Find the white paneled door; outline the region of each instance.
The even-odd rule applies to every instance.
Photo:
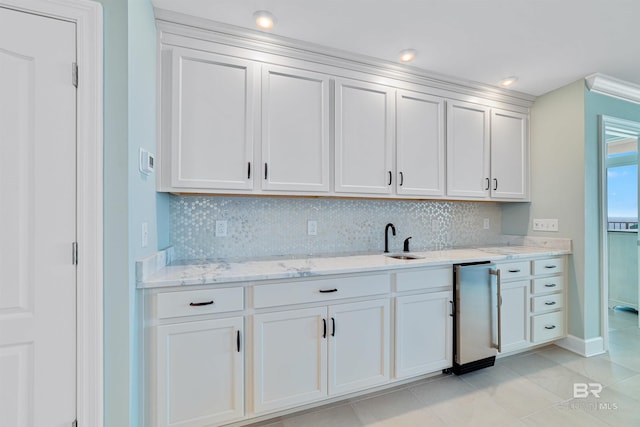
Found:
[[[71,426],[76,416],[76,269],[72,259],[72,245],[76,238],[76,91],[72,78],[72,65],[76,60],[76,27],[74,23],[11,10],[0,7],[0,426]]]

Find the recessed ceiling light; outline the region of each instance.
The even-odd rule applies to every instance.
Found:
[[[518,78],[517,76],[511,76],[501,80],[499,83],[499,85],[506,88],[511,86],[517,82]]]
[[[259,10],[254,13],[253,16],[258,27],[265,30],[270,30],[275,26],[276,19],[274,15],[268,11],[264,10]]]
[[[405,49],[400,52],[400,61],[405,63],[410,62],[414,60],[417,53],[415,49]]]

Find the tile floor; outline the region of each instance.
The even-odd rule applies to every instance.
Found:
[[[361,426],[394,427],[533,426],[555,427],[584,426],[640,426],[640,332],[637,314],[630,311],[610,310],[610,353],[586,359],[554,345],[497,360],[496,366],[459,376],[437,376],[385,392],[333,404],[312,410],[257,424],[263,427],[354,427]],[[573,398],[574,383],[598,383],[603,387],[599,397]]]

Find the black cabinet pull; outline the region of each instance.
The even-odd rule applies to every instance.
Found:
[[[494,186],[493,190],[496,191],[498,188],[498,181],[495,177],[494,180]]]
[[[548,288],[552,288],[556,286],[556,284],[554,283],[548,283],[544,285],[544,286]]]
[[[248,162],[248,170],[247,179],[250,179],[251,177],[251,162]]]
[[[339,291],[335,288],[334,289],[330,289],[326,290],[320,289],[319,292],[322,293],[331,293]]]
[[[454,311],[455,313],[454,305],[454,301],[450,300],[449,302],[451,305],[451,311],[449,315],[450,317],[454,317]]]
[[[402,186],[403,186],[404,178],[403,172],[399,172],[400,176],[400,181],[399,185]]]
[[[189,305],[193,307],[205,306],[214,304],[214,302],[212,299],[211,301],[201,302],[191,302]]]
[[[546,304],[544,305],[551,306],[556,304],[556,302],[554,301],[548,301],[544,303]]]
[[[323,319],[323,338],[326,338],[327,326],[326,321],[327,320],[323,318],[322,321]]]
[[[237,333],[236,342],[237,348],[237,352],[240,352],[240,332],[238,329]]]
[[[522,270],[518,269],[509,269],[508,272],[513,273],[518,273]]]
[[[548,269],[553,269],[558,267],[555,265],[546,265],[545,268]]]
[[[335,319],[334,317],[330,318],[332,319],[332,332],[331,336],[335,336],[336,327],[335,326]]]
[[[266,180],[268,176],[268,165],[265,161],[265,172],[264,179]]]
[[[544,329],[551,330],[556,328],[556,326],[554,325],[548,325],[544,327],[546,328]]]
[[[388,171],[389,181],[388,180],[388,185],[391,185],[392,183],[392,172],[390,171]]]
[[[486,178],[486,186],[485,190],[489,190],[490,188],[490,179],[488,178]]]

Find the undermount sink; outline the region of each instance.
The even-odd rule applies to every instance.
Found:
[[[396,259],[403,260],[411,260],[421,259],[425,258],[420,256],[409,254],[385,254],[385,256]]]

